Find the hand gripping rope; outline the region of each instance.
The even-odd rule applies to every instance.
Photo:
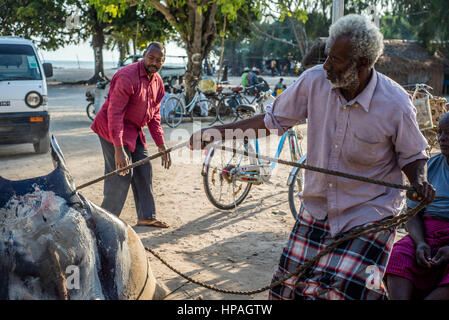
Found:
[[[339,245],[344,242],[367,234],[380,232],[400,225],[404,223],[414,216],[426,206],[423,202],[416,207],[396,216],[386,218],[376,222],[354,228],[343,237],[330,243],[326,248],[313,258],[279,280],[261,288],[249,291],[238,291],[219,288],[191,278],[182,273],[168,263],[156,252],[150,248],[145,247],[145,250],[151,253],[170,269],[179,275],[191,282],[211,290],[227,294],[244,295],[251,295],[268,290],[282,283],[288,279],[297,275],[298,279],[304,275],[307,270],[311,267],[322,257],[330,252]],[[414,188],[408,185],[401,185],[336,171],[293,162],[261,155],[255,153],[238,150],[229,147],[221,146],[220,149],[226,151],[273,162],[274,161],[282,164],[322,173],[365,182],[408,191],[414,191]],[[98,178],[83,184],[77,187],[78,190],[109,178],[129,169],[142,165],[163,155],[189,145],[189,141],[186,141],[162,151],[154,154],[148,157],[121,169],[116,170]]]

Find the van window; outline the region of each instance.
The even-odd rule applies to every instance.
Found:
[[[0,44],[0,81],[11,80],[42,80],[42,76],[39,67],[37,58],[32,47],[28,45],[6,44]]]

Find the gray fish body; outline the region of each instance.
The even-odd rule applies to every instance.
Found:
[[[52,138],[52,157],[56,164],[55,170],[45,176],[19,181],[12,181],[0,178],[0,299],[69,299],[73,300],[110,299],[146,299],[161,298],[165,293],[161,286],[157,285],[149,264],[143,245],[134,230],[117,217],[97,206],[76,192],[73,180],[65,165],[64,158],[56,141]]]

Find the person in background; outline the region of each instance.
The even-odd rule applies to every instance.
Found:
[[[275,75],[276,67],[276,60],[272,59],[274,60],[271,60],[271,74],[274,78]]]
[[[249,68],[247,67],[245,67],[241,76],[241,86],[243,87],[247,87],[248,85],[248,78]]]
[[[283,78],[280,78],[278,83],[275,85],[274,92],[277,97],[284,89],[284,87],[286,87],[283,83]]]
[[[148,152],[143,127],[147,125],[159,152],[166,150],[163,131],[161,124],[160,104],[165,92],[163,82],[158,72],[161,68],[165,59],[165,48],[160,42],[152,42],[148,46],[141,61],[124,67],[114,74],[107,98],[91,127],[94,132],[99,136],[105,163],[105,174],[125,167],[133,163],[148,157]],[[138,218],[137,225],[167,228],[167,224],[156,219],[156,211],[152,187],[152,164],[149,162],[104,180],[104,196],[101,207],[119,217],[125,202],[131,184]],[[169,153],[163,155],[161,159],[163,167],[167,169],[171,166],[171,159]]]
[[[258,83],[258,79],[259,69],[257,67],[253,67],[251,71],[248,74],[248,86],[256,86]]]

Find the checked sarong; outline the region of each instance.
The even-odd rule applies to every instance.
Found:
[[[299,279],[295,275],[282,284],[275,287],[269,291],[269,299],[278,300],[284,299],[327,300],[379,300],[387,298],[386,293],[382,280],[391,250],[395,236],[395,229],[367,235],[344,242],[328,254],[324,256]],[[298,218],[291,233],[287,244],[282,253],[278,267],[273,276],[272,282],[279,280],[290,272],[294,272],[300,265],[311,259],[337,238],[344,236],[346,233],[339,234],[335,239],[331,236],[327,219],[321,220],[314,219],[302,206]],[[295,283],[299,284],[295,290]]]

